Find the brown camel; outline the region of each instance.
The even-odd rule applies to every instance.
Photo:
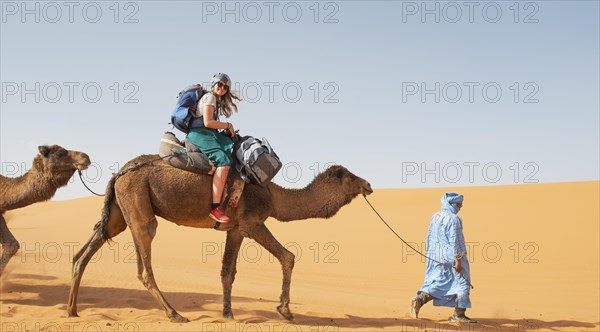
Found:
[[[77,317],[77,296],[83,272],[90,259],[105,242],[123,231],[129,226],[132,234],[138,262],[138,278],[158,302],[172,322],[188,322],[166,300],[156,284],[151,264],[151,243],[157,231],[157,215],[179,225],[200,228],[213,228],[214,221],[208,217],[211,204],[212,177],[205,175],[197,175],[169,166],[163,161],[158,161],[149,166],[145,166],[112,178],[108,185],[101,221],[97,223],[90,239],[74,257],[71,286],[67,310],[69,317]],[[283,221],[331,217],[360,194],[366,195],[373,193],[370,184],[341,166],[333,166],[317,176],[305,189],[285,189],[271,182],[266,188],[247,183],[236,208],[227,207],[227,214],[231,218],[232,228],[228,230],[221,274],[224,300],[223,307],[223,317],[233,318],[231,307],[231,292],[236,272],[236,261],[244,236],[253,239],[277,258],[283,267],[283,282],[278,311],[285,319],[292,320],[293,316],[289,309],[291,277],[295,256],[278,242],[265,225],[265,220],[270,217]],[[138,156],[123,167],[148,162],[157,156]]]
[[[51,146],[38,146],[39,154],[34,158],[31,169],[25,175],[15,178],[10,178],[0,175],[0,275],[10,259],[19,250],[19,244],[8,228],[3,215],[6,211],[24,207],[34,203],[48,200],[53,197],[58,188],[66,186],[70,178],[77,169],[84,170],[90,165],[90,159],[85,153],[67,150],[57,145]]]

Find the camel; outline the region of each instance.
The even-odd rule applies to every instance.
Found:
[[[39,153],[33,160],[31,169],[25,174],[16,178],[10,178],[0,175],[0,275],[10,259],[18,250],[20,245],[8,228],[3,216],[6,211],[21,208],[39,202],[51,199],[59,188],[67,185],[68,181],[76,170],[85,170],[90,164],[90,159],[85,153],[67,150],[57,145],[47,146],[38,146]]]
[[[198,228],[213,228],[214,221],[208,217],[211,204],[212,177],[208,175],[194,174],[172,167],[162,160],[111,178],[108,184],[101,220],[97,223],[89,240],[73,258],[72,277],[67,310],[68,317],[77,317],[77,297],[82,276],[88,262],[104,243],[129,227],[131,231],[138,262],[137,277],[157,301],[172,322],[184,323],[190,321],[178,313],[166,300],[156,284],[151,263],[151,244],[157,230],[157,216],[179,225]],[[232,227],[227,231],[225,252],[222,261],[223,317],[233,319],[231,304],[231,293],[236,271],[236,261],[243,239],[247,237],[254,240],[278,259],[282,267],[283,281],[280,303],[276,310],[286,319],[292,320],[293,316],[289,308],[291,275],[294,266],[295,256],[276,240],[264,223],[269,216],[283,222],[312,218],[330,218],[360,194],[369,196],[373,191],[367,181],[354,175],[343,166],[335,165],[320,173],[305,189],[286,189],[272,182],[263,187],[249,183],[245,187],[236,208],[228,207],[226,212],[231,219]],[[123,169],[136,165],[142,165],[156,159],[157,155],[145,155],[133,159],[125,165]],[[233,176],[239,179],[239,173]]]

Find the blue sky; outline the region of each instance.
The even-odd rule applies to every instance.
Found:
[[[302,187],[329,163],[341,163],[379,188],[439,187],[599,180],[600,122],[599,87],[599,1],[497,1],[493,2],[333,1],[246,2],[234,1],[148,1],[42,2],[2,1],[0,23],[0,79],[1,83],[0,138],[1,174],[11,176],[23,174],[30,166],[39,144],[55,144],[88,153],[95,164],[86,174],[91,186],[102,192],[112,172],[137,154],[156,153],[161,134],[170,129],[169,118],[178,91],[189,84],[207,82],[215,72],[228,72],[244,101],[239,104],[240,112],[229,120],[244,134],[268,138],[285,165],[275,181],[287,187]],[[74,182],[57,193],[58,200],[89,195],[80,183]]]

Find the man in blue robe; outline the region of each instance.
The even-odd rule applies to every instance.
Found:
[[[470,271],[463,231],[462,220],[457,214],[462,206],[463,196],[455,193],[447,193],[441,198],[442,208],[432,216],[427,237],[427,248],[426,255],[432,259],[427,259],[425,280],[416,297],[411,300],[410,312],[412,317],[417,318],[419,311],[424,304],[432,300],[434,306],[446,306],[455,308],[454,315],[449,319],[454,322],[469,323],[476,323],[476,321],[469,318],[465,315],[466,309],[472,307],[469,296],[470,286]]]

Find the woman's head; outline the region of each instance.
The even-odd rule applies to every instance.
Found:
[[[219,113],[227,117],[231,116],[233,111],[237,112],[237,106],[233,100],[235,99],[239,101],[241,99],[231,92],[231,81],[230,77],[226,74],[222,73],[218,73],[213,76],[211,83],[211,92],[220,98],[221,102],[219,104]]]
[[[231,86],[231,80],[227,74],[222,73],[218,73],[213,76],[211,83],[211,90],[215,93],[221,96],[225,95],[229,90]]]

